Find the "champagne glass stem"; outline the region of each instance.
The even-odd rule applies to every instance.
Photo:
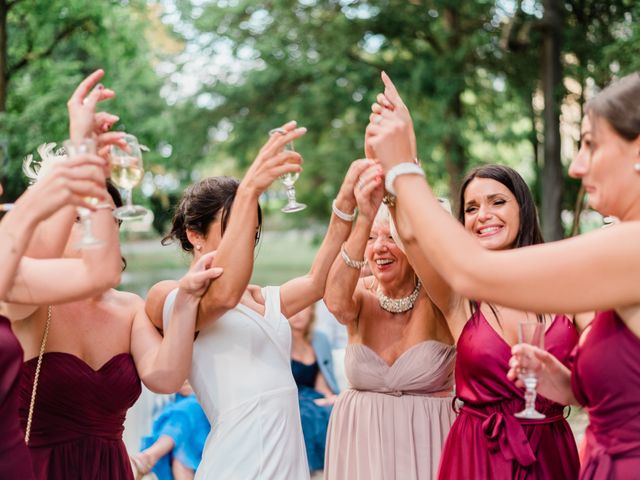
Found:
[[[294,186],[287,186],[286,192],[289,204],[290,203],[296,203],[296,195]]]
[[[133,209],[132,194],[132,189],[128,189],[127,191],[126,189],[126,205],[127,209],[131,210]]]
[[[525,383],[526,388],[525,393],[525,411],[529,411],[531,412],[535,411],[535,402],[537,395],[536,389],[537,383],[537,378],[533,377],[526,380]]]

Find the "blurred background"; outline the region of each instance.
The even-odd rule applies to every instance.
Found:
[[[4,202],[14,200],[28,185],[21,169],[23,158],[45,142],[61,142],[68,137],[66,101],[79,81],[94,69],[105,68],[104,84],[118,92],[103,108],[121,116],[116,128],[135,134],[150,150],[145,156],[146,173],[133,198],[153,211],[145,220],[123,225],[123,251],[129,263],[121,287],[143,295],[156,280],[180,277],[189,261],[174,247],[160,247],[159,238],[167,231],[173,207],[185,186],[207,175],[242,175],[271,129],[293,118],[310,131],[295,146],[305,159],[304,171],[296,185],[297,197],[310,208],[290,216],[279,212],[286,199],[282,185],[275,185],[261,200],[266,213],[264,238],[258,248],[254,283],[277,284],[307,270],[327,220],[332,200],[350,161],[363,156],[363,136],[372,101],[381,89],[380,70],[388,71],[411,110],[417,133],[419,157],[438,195],[451,197],[467,169],[482,163],[503,163],[518,169],[535,193],[547,241],[601,226],[602,218],[584,209],[584,196],[577,181],[567,178],[567,166],[579,143],[579,123],[585,101],[614,78],[640,68],[640,1],[634,0],[181,0],[0,0],[0,180],[5,188]]]

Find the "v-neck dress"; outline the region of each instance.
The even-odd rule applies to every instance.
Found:
[[[491,327],[479,308],[466,324],[458,341],[458,354],[456,368],[456,395],[464,403],[447,439],[442,455],[439,477],[444,480],[463,479],[577,479],[579,463],[574,437],[563,415],[563,406],[537,395],[536,409],[547,416],[541,420],[517,419],[513,414],[524,409],[524,391],[507,378],[508,364],[511,354],[511,346]],[[556,316],[545,333],[545,348],[563,363],[568,364],[571,353],[578,340],[578,333],[570,319],[565,316]]]

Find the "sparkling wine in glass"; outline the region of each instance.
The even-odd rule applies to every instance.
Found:
[[[285,187],[288,201],[286,205],[280,210],[285,213],[291,213],[303,210],[307,207],[305,204],[297,202],[294,186],[299,177],[299,172],[284,173],[280,178],[281,181]],[[283,128],[278,128],[270,130],[269,135],[279,134],[283,135],[287,133]],[[290,142],[285,145],[284,150],[294,151],[293,142]]]
[[[75,244],[76,248],[82,249],[99,247],[105,244],[104,240],[97,239],[93,234],[91,216],[91,210],[78,206],[77,211],[80,218],[83,229],[83,234],[81,239]],[[73,158],[79,155],[86,154],[96,154],[96,142],[92,139],[84,139],[79,141],[66,140],[63,145],[68,158]],[[92,205],[97,205],[100,199],[93,197],[85,197],[85,201]]]
[[[130,134],[123,136],[126,143],[126,150],[117,145],[111,146],[111,178],[112,182],[126,192],[126,205],[118,208],[114,210],[114,216],[119,219],[124,220],[138,219],[146,215],[148,211],[146,208],[132,203],[132,189],[139,184],[144,174],[141,147],[136,137]]]
[[[542,419],[546,416],[535,409],[536,392],[537,382],[538,382],[537,375],[532,371],[528,369],[523,369],[519,376],[525,385],[525,406],[524,410],[514,414],[515,417],[529,419]],[[518,331],[519,343],[523,343],[535,346],[544,350],[545,322],[527,320],[519,322]]]

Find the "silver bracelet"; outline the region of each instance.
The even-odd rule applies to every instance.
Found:
[[[385,187],[386,191],[395,196],[398,196],[393,186],[393,184],[396,178],[401,175],[413,174],[417,174],[425,177],[425,173],[420,166],[414,163],[410,162],[405,162],[396,165],[389,170],[385,176]]]
[[[339,209],[336,204],[336,199],[334,199],[332,203],[332,210],[335,215],[339,218],[345,221],[349,222],[353,222],[356,216],[356,213],[357,209],[354,209],[353,213],[352,214],[348,214]]]
[[[344,242],[341,247],[341,256],[346,265],[351,268],[357,269],[359,270],[363,268],[366,263],[364,259],[360,261],[351,259],[346,251]]]

